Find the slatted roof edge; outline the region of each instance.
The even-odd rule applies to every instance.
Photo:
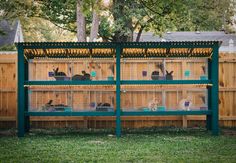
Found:
[[[163,42],[28,42],[16,43],[17,46],[22,46],[26,49],[34,49],[61,48],[114,48],[117,46],[119,46],[123,48],[168,48],[204,48],[216,46],[220,46],[222,43],[222,41],[167,41]]]

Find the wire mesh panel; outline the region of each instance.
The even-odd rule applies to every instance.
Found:
[[[29,80],[32,81],[36,80],[41,81],[53,80],[56,81],[60,80],[65,81],[70,80],[79,81],[100,80],[115,80],[115,64],[114,59],[79,59],[81,60],[76,59],[72,60],[64,59],[35,59],[29,61]]]
[[[179,88],[176,86],[169,86],[165,87],[161,86],[156,86],[152,85],[154,86],[124,86],[122,87],[121,96],[121,109],[124,111],[153,111],[184,110],[188,111],[189,110],[207,110],[207,90],[204,88],[195,88],[185,87]]]
[[[205,59],[201,59],[197,60],[187,60],[186,65],[186,69],[182,70],[184,71],[184,79],[199,80],[208,80],[208,67],[207,60]]]
[[[72,80],[114,80],[115,76],[115,61],[112,59],[86,59],[79,62],[75,62],[71,64],[73,65],[72,72]]]
[[[35,59],[29,61],[29,80],[32,81],[51,81],[71,80],[72,75],[71,70],[71,62],[66,61],[68,60],[60,59],[47,59],[49,60],[43,59]]]
[[[29,111],[44,112],[53,112],[57,111],[68,112],[76,111],[74,112],[87,111],[114,111],[116,106],[115,99],[115,90],[107,85],[107,89],[103,90],[106,87],[87,86],[83,86],[79,87],[75,86],[68,86],[64,87],[60,86],[46,87],[44,85],[44,88],[40,87],[31,87],[29,90]]]
[[[154,59],[156,58],[150,59],[129,59],[125,58],[127,59],[122,59],[121,64],[121,79],[124,80],[207,80],[208,78],[208,73],[207,60],[205,59],[195,59],[197,60],[189,59]]]
[[[44,112],[64,111],[71,111],[73,110],[72,105],[72,95],[70,91],[62,90],[29,90],[29,111]]]
[[[92,90],[94,91],[90,90],[81,91],[75,90],[73,94],[73,105],[74,111],[114,111],[116,106],[115,101],[115,92],[111,90],[112,91]]]

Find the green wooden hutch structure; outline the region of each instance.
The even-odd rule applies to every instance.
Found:
[[[157,116],[180,115],[206,115],[206,119],[207,129],[212,131],[212,135],[218,135],[219,130],[218,121],[218,52],[221,42],[217,41],[200,41],[198,42],[116,42],[109,42],[105,43],[101,42],[91,42],[87,43],[81,42],[26,42],[17,44],[18,52],[18,136],[23,137],[25,133],[29,131],[30,127],[30,117],[33,116],[116,116],[116,136],[121,137],[121,116]],[[114,85],[116,90],[116,110],[111,112],[84,111],[82,112],[33,112],[29,110],[28,103],[28,86],[34,86],[45,85],[70,85],[74,86],[79,85]],[[121,85],[132,85],[134,84],[145,85],[180,84],[203,84],[207,85],[208,97],[208,110],[194,110],[190,111],[176,110],[150,112],[138,111],[122,111],[120,106],[121,100],[120,95],[121,89]],[[28,63],[29,60],[36,58],[99,58],[114,58],[116,63],[116,80],[111,81],[107,80],[77,81],[30,81],[28,71],[29,68]],[[202,57],[206,58],[208,62],[208,79],[204,80],[121,80],[121,59],[128,58],[180,58],[200,58]]]

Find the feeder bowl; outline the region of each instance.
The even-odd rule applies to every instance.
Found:
[[[159,80],[159,75],[153,75],[151,76],[152,80]]]
[[[207,80],[209,78],[205,75],[201,75],[203,76],[200,76],[200,80]]]
[[[48,76],[50,77],[54,77],[54,72],[48,72]]]
[[[142,76],[145,77],[147,76],[147,71],[142,71]]]
[[[65,111],[65,107],[61,106],[62,107],[58,106],[60,107],[54,107],[55,111]]]
[[[64,107],[64,111],[67,112],[71,112],[72,110],[72,108],[70,107]]]
[[[68,81],[72,78],[69,77],[64,77],[64,81]]]
[[[190,102],[189,101],[185,101],[185,104],[184,102],[185,107],[189,107]]]
[[[200,106],[200,110],[207,110],[207,107],[205,106],[201,107]]]
[[[165,80],[167,78],[164,76],[158,76],[158,80]]]
[[[158,80],[159,78],[159,71],[153,71],[151,75],[151,79],[154,80]]]
[[[91,71],[91,75],[92,77],[96,77],[96,71]]]
[[[165,106],[158,106],[157,109],[159,111],[165,111],[166,110]]]
[[[108,78],[106,78],[110,81],[113,81],[114,79],[114,77],[112,76],[108,76]]]
[[[97,105],[96,104],[95,102],[91,102],[90,105],[91,108],[93,108]]]
[[[184,75],[186,77],[190,77],[190,70],[185,70]]]
[[[109,112],[113,111],[114,109],[112,107],[102,106],[97,106],[96,109],[96,111]]]
[[[151,110],[148,108],[143,108],[144,113],[145,112],[149,112]]]

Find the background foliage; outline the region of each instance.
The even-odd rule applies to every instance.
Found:
[[[100,14],[99,33],[99,37],[102,37],[104,41],[132,41],[133,32],[141,33],[144,31],[150,31],[160,35],[167,31],[215,31],[224,30],[229,33],[236,32],[232,27],[235,22],[232,18],[235,14],[235,0],[151,0],[110,0],[108,7],[105,7],[102,0],[83,0],[82,11],[86,18],[86,34],[89,35],[92,21],[92,11],[96,10]],[[1,0],[0,7],[0,19],[4,19],[11,20],[20,19],[23,25],[26,41],[41,40],[49,41],[56,40],[75,40],[76,26],[76,8],[77,0]],[[3,33],[0,28],[0,34],[4,34]]]

